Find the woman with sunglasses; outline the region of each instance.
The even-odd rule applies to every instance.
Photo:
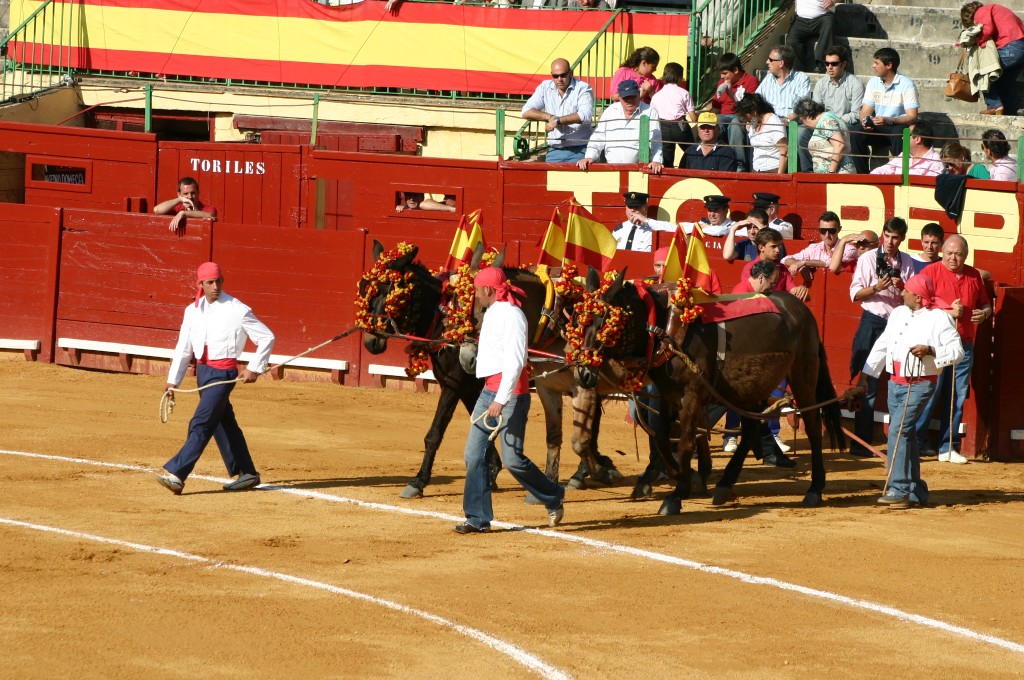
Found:
[[[803,126],[812,131],[807,143],[807,147],[812,163],[812,173],[831,173],[852,174],[856,171],[853,161],[849,155],[850,147],[846,124],[834,113],[826,111],[822,104],[808,98],[800,101],[794,106],[794,113]]]
[[[981,164],[972,164],[971,152],[954,139],[945,143],[940,153],[940,157],[943,165],[943,174],[965,175],[981,179],[990,179],[988,168]]]

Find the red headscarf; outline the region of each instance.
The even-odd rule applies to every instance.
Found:
[[[943,309],[948,309],[952,306],[943,299],[935,296],[935,292],[934,283],[930,277],[926,276],[916,275],[907,280],[905,284],[905,289],[921,297],[922,307],[929,309],[934,308]]]
[[[221,269],[218,264],[211,262],[206,262],[198,267],[196,277],[197,292],[195,300],[195,304],[197,307],[204,294],[201,283],[206,280],[221,279],[222,275]]]
[[[525,297],[525,292],[521,289],[509,284],[502,268],[494,266],[481,269],[474,277],[474,285],[478,287],[490,287],[495,289],[496,293],[496,301],[501,301],[508,302],[517,307],[522,307],[521,302],[510,293],[515,292]]]

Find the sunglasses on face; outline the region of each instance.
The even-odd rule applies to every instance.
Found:
[[[838,228],[819,228],[819,233],[823,235],[828,234],[838,234]]]
[[[861,247],[875,247],[878,245],[878,241],[859,240],[855,244],[856,246]]]
[[[697,127],[702,130],[711,130],[715,129],[715,125],[704,124]]]
[[[772,62],[780,62],[784,60],[781,58],[773,58],[769,56],[767,60],[767,61]]]
[[[824,63],[826,67],[837,67],[843,63],[840,61],[825,61]]]
[[[570,77],[571,73],[569,72],[564,72],[562,73],[553,73],[552,72],[551,77],[555,79],[560,79]]]

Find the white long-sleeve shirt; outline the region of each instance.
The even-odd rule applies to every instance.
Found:
[[[500,373],[501,380],[494,399],[496,403],[507,404],[511,398],[515,387],[526,364],[527,356],[527,321],[522,309],[508,302],[495,302],[486,310],[481,327],[476,362],[476,375],[481,379]]]
[[[251,339],[257,346],[256,356],[248,365],[250,372],[259,373],[265,371],[276,338],[268,327],[260,321],[244,303],[221,291],[218,301],[209,304],[204,296],[197,304],[189,304],[186,309],[168,375],[168,384],[180,385],[188,368],[191,357],[202,358],[205,349],[208,360],[237,359],[245,348],[246,340]]]
[[[605,109],[588,142],[585,158],[595,162],[600,161],[603,152],[606,163],[639,163],[640,125],[641,118],[648,117],[650,121],[649,130],[650,162],[662,163],[663,159],[662,139],[658,112],[648,104],[641,102],[630,117],[626,118],[620,102],[615,102]]]
[[[863,372],[872,377],[878,377],[884,367],[890,374],[894,374],[894,362],[900,365],[899,376],[907,378],[937,375],[944,367],[954,364],[964,356],[964,350],[952,316],[940,310],[923,308],[913,311],[905,306],[899,306],[890,314],[886,328],[873,346],[865,362]],[[934,354],[919,359],[909,352],[914,345],[927,345],[933,348]]]

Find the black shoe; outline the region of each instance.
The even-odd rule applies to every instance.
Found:
[[[796,466],[796,461],[788,457],[784,453],[778,452],[767,454],[762,460],[762,464],[767,465],[773,465],[782,468],[791,468]]]
[[[874,457],[874,454],[870,451],[859,445],[852,445],[849,451],[849,455],[856,457],[869,458]]]
[[[490,531],[490,526],[478,527],[473,525],[468,521],[463,521],[453,527],[453,529],[456,533],[463,534],[485,533]]]

